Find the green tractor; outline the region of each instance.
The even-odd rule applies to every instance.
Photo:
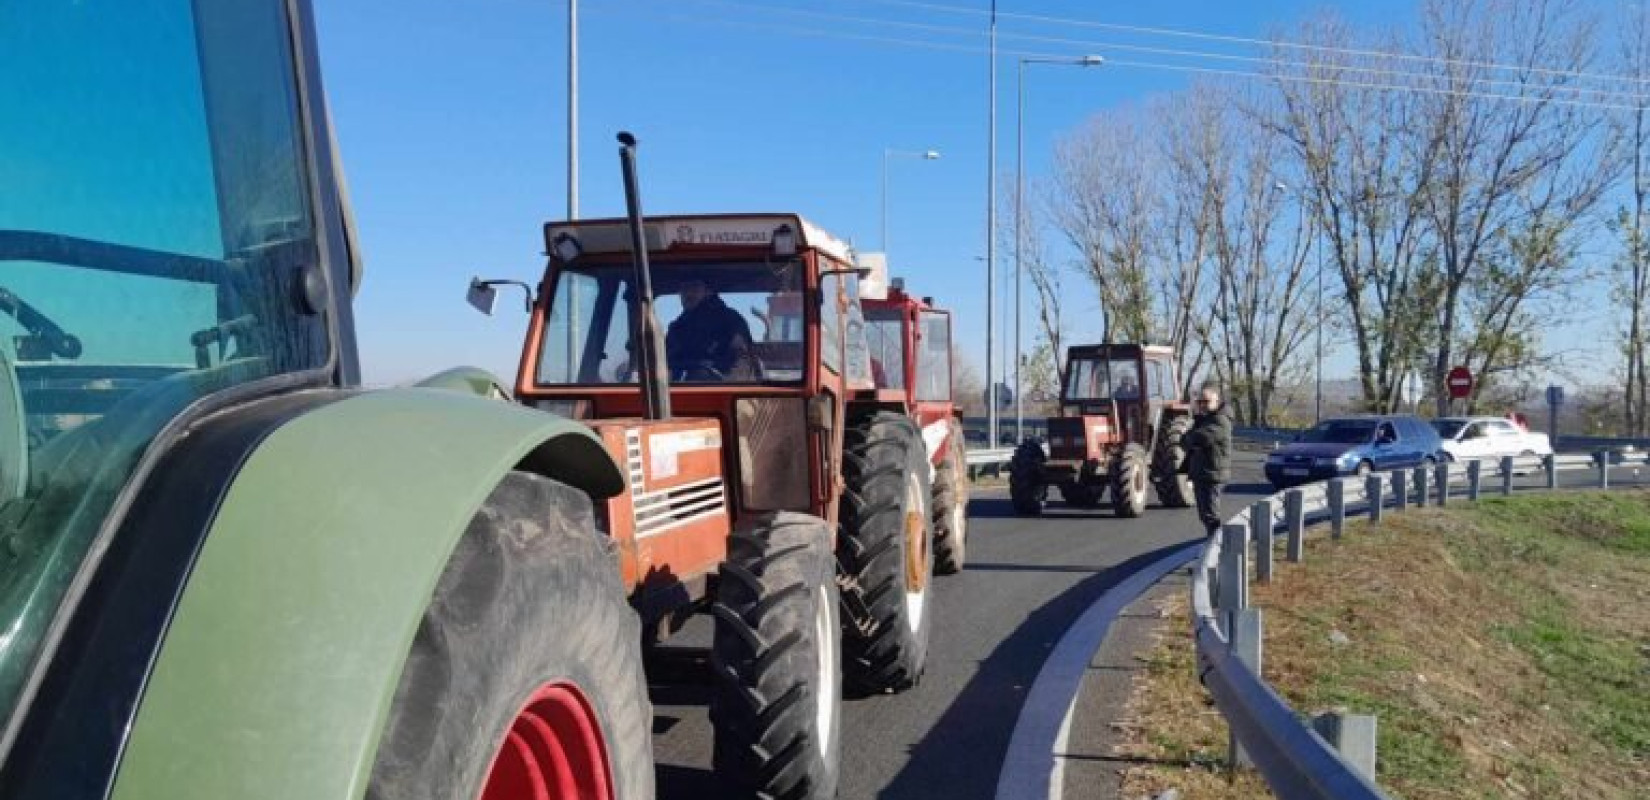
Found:
[[[40,0],[0,8],[0,459],[0,793],[8,799],[153,798],[651,798],[650,708],[639,660],[640,629],[620,587],[613,545],[595,526],[591,504],[625,490],[625,477],[587,426],[510,403],[499,382],[479,370],[455,369],[413,387],[368,392],[361,387],[351,307],[360,272],[320,83],[308,0],[128,0],[117,3]]]

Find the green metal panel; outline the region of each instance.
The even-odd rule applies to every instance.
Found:
[[[249,458],[227,495],[176,612],[132,732],[113,795],[117,800],[303,798],[329,800],[361,797],[370,776],[377,740],[417,624],[458,536],[503,474],[523,464],[606,497],[623,487],[621,473],[586,427],[551,415],[444,389],[410,388],[368,393],[318,409],[280,428]]]
[[[475,367],[459,367],[436,374],[417,383],[418,387],[437,388],[468,392],[479,396],[509,398],[509,392],[493,374]]]

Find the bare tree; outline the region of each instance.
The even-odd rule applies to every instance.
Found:
[[[1646,213],[1650,211],[1650,171],[1645,160],[1650,154],[1650,128],[1646,114],[1650,104],[1640,93],[1632,110],[1617,120],[1630,160],[1627,204],[1619,209],[1612,226],[1621,240],[1623,252],[1616,261],[1613,277],[1613,297],[1626,307],[1621,346],[1625,376],[1623,427],[1630,435],[1643,436],[1650,427],[1650,355],[1646,355],[1650,337],[1650,245]],[[1643,87],[1650,78],[1650,14],[1642,4],[1627,8],[1618,30],[1620,67],[1633,85]]]
[[[1031,186],[1018,221],[1018,233],[1014,225],[1002,226],[999,246],[1007,252],[1020,254],[1022,277],[1029,282],[1036,305],[1034,320],[1035,329],[1029,352],[1021,353],[1022,389],[1027,401],[1042,402],[1057,396],[1064,369],[1066,333],[1063,311],[1063,278],[1057,262],[1051,257],[1046,238],[1046,207],[1035,200],[1044,193]],[[1000,217],[1014,221],[1016,212],[1013,193],[1004,193]],[[1014,186],[1014,176],[1010,175],[1006,185]]]
[[[1322,254],[1337,271],[1341,284],[1338,301],[1356,351],[1363,404],[1373,412],[1397,407],[1403,378],[1424,355],[1423,337],[1435,306],[1436,282],[1427,267],[1434,253],[1428,242],[1423,193],[1436,168],[1438,143],[1414,138],[1415,98],[1409,94],[1364,87],[1369,69],[1397,70],[1400,62],[1388,56],[1350,56],[1345,49],[1357,44],[1345,26],[1331,17],[1304,25],[1297,38],[1329,49],[1281,52],[1274,73],[1278,104],[1264,123],[1285,145],[1295,175],[1309,196]]]
[[[1227,172],[1230,146],[1223,121],[1229,106],[1219,87],[1205,83],[1194,85],[1190,91],[1164,100],[1153,106],[1153,118],[1159,131],[1164,205],[1154,247],[1160,267],[1156,271],[1157,292],[1162,302],[1166,342],[1176,349],[1181,396],[1190,396],[1206,361],[1212,357],[1211,344],[1204,330],[1207,326],[1207,267],[1219,228],[1220,194],[1226,187],[1213,177]]]
[[[1515,318],[1521,299],[1547,275],[1565,269],[1564,240],[1574,221],[1592,210],[1612,177],[1615,159],[1593,151],[1603,119],[1596,112],[1561,101],[1575,97],[1572,76],[1591,67],[1593,29],[1570,0],[1431,0],[1424,13],[1422,54],[1433,57],[1417,96],[1410,146],[1437,156],[1429,180],[1417,185],[1436,241],[1439,279],[1435,348],[1430,369],[1439,414],[1447,413],[1450,400],[1441,387],[1459,355],[1461,341],[1483,342],[1485,331],[1474,330],[1468,305],[1474,292],[1491,306],[1503,306],[1502,324]],[[1516,96],[1516,100],[1492,98],[1480,90],[1488,79],[1511,82],[1498,93]],[[1493,341],[1478,352],[1492,369],[1500,349]],[[1517,65],[1519,72],[1491,71],[1490,62]]]

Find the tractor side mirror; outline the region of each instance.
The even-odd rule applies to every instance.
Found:
[[[497,291],[494,287],[483,282],[478,278],[473,278],[468,288],[466,300],[471,306],[485,315],[492,316],[497,298]]]

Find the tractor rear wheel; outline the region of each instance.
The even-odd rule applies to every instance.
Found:
[[[415,797],[449,800],[511,800],[549,795],[600,798],[652,798],[655,790],[650,736],[652,713],[641,665],[639,621],[626,600],[615,563],[614,544],[595,527],[589,498],[581,491],[535,474],[510,473],[488,499],[454,549],[416,633],[378,749],[366,797],[370,800]]]
[[[1154,484],[1159,500],[1167,508],[1184,508],[1193,505],[1193,495],[1190,477],[1183,471],[1186,454],[1182,438],[1191,428],[1191,417],[1182,415],[1169,421],[1160,435],[1154,460]]]
[[[949,424],[949,434],[945,457],[935,471],[933,490],[934,570],[936,574],[953,574],[962,571],[966,559],[967,515],[969,492],[961,425],[953,419]]]
[[[841,533],[837,546],[838,559],[848,579],[845,588],[844,677],[849,688],[860,693],[900,691],[917,684],[926,665],[932,606],[928,596],[933,572],[933,528],[930,509],[929,465],[919,429],[904,415],[880,411],[861,417],[845,432],[843,476],[846,486],[841,505]]]
[[[1027,439],[1018,446],[1011,460],[1009,485],[1011,502],[1015,513],[1021,516],[1036,516],[1042,513],[1047,498],[1047,486],[1043,481],[1043,466],[1047,458],[1040,444],[1036,439]]]
[[[1117,516],[1127,518],[1137,517],[1144,513],[1147,503],[1147,489],[1149,482],[1149,467],[1145,448],[1137,444],[1128,444],[1113,462],[1111,473],[1113,507]]]
[[[711,609],[716,621],[712,654],[713,691],[709,712],[715,730],[713,765],[727,796],[746,798],[825,798],[836,797],[840,762],[841,666],[839,603],[829,529],[824,521],[798,513],[780,512],[730,536],[728,557],[721,567],[717,599]]]

